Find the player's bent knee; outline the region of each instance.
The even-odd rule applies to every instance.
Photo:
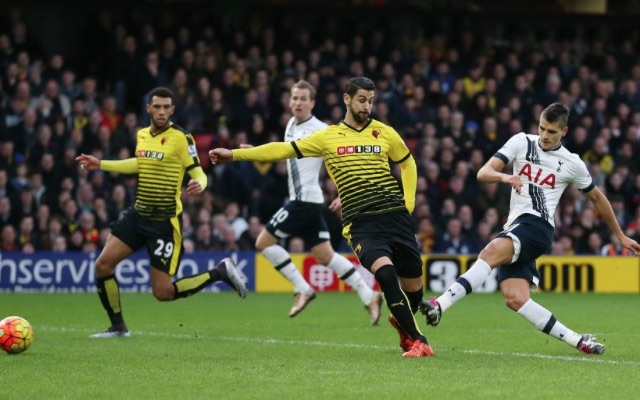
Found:
[[[510,238],[496,238],[486,245],[484,249],[480,253],[478,257],[486,262],[492,269],[500,265],[512,262],[513,254],[513,246]]]
[[[113,275],[115,270],[115,266],[110,263],[101,256],[95,261],[95,266],[96,276],[101,278],[105,278]]]
[[[401,284],[401,288],[406,292],[422,292],[423,286],[422,282],[422,278],[400,278]]]
[[[332,260],[336,253],[331,246],[330,241],[324,241],[314,246],[311,250],[312,253],[317,262],[322,265],[328,265]]]
[[[175,298],[175,292],[171,286],[171,288],[167,287],[165,288],[153,288],[153,294],[155,298],[159,301],[173,301]]]
[[[512,297],[508,298],[505,298],[505,302],[506,306],[512,310],[517,312],[528,300],[528,298]]]
[[[278,239],[266,230],[263,230],[258,236],[255,243],[255,246],[258,251],[262,251],[278,242]]]
[[[321,254],[317,255],[314,255],[314,256],[319,264],[326,266],[330,263],[333,257],[333,254],[330,256],[326,254]]]

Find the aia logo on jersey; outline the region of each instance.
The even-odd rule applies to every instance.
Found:
[[[363,154],[381,154],[381,146],[375,145],[352,145],[350,146],[339,146],[337,149],[337,155],[342,156],[346,155]]]
[[[534,170],[531,164],[527,163],[523,167],[518,173],[519,176],[523,176],[527,177],[529,181],[542,186],[548,186],[553,189],[555,188],[556,177],[554,173],[549,174],[543,173],[543,169],[541,168]]]
[[[161,160],[165,157],[163,152],[152,151],[142,150],[138,150],[136,153],[136,157],[139,158],[150,158],[154,159]]]
[[[377,139],[379,137],[380,133],[379,131],[373,130],[372,132],[372,136]]]

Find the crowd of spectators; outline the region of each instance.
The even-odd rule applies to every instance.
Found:
[[[277,25],[255,16],[243,22],[219,13],[197,25],[169,19],[132,21],[102,18],[101,67],[88,72],[67,63],[65,53],[50,53],[34,39],[22,15],[14,10],[9,24],[0,28],[0,251],[70,250],[99,251],[113,221],[135,201],[136,177],[80,170],[73,159],[82,152],[108,159],[126,159],[134,153],[136,131],[148,123],[144,107],[149,89],[166,85],[176,94],[174,122],[195,135],[203,167],[209,176],[209,188],[200,197],[183,196],[185,250],[250,250],[265,221],[288,199],[285,163],[236,163],[212,167],[206,156],[207,149],[280,141],[290,114],[288,108],[289,87],[299,79],[306,79],[318,89],[314,115],[330,124],[343,118],[342,88],[349,77],[363,75],[372,78],[377,85],[374,117],[394,127],[404,137],[418,163],[418,191],[414,216],[423,253],[476,254],[501,228],[508,212],[509,186],[477,183],[476,172],[510,136],[519,132],[536,133],[539,113],[554,100],[571,107],[569,132],[563,144],[585,160],[596,184],[608,195],[621,226],[633,238],[640,241],[640,68],[638,32],[622,36],[601,29],[596,36],[579,26],[572,30],[548,31],[499,26],[492,32],[477,27],[437,26],[428,32],[418,26],[363,26],[335,16],[316,24],[284,14]],[[572,187],[564,196],[557,210],[553,254],[623,254],[592,206]],[[335,247],[349,251],[340,235],[339,217],[327,211]],[[325,174],[321,179],[328,204],[337,196],[335,187]],[[305,243],[296,237],[286,244],[291,251],[305,251]]]

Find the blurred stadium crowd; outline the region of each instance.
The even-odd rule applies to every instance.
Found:
[[[299,79],[306,79],[318,89],[314,115],[330,124],[343,118],[342,90],[348,77],[366,75],[377,83],[374,117],[394,127],[404,138],[418,161],[419,179],[415,213],[417,233],[423,252],[475,254],[500,230],[508,209],[510,187],[477,183],[475,173],[511,135],[520,132],[536,133],[539,114],[550,102],[559,101],[571,108],[570,130],[563,145],[585,159],[594,179],[610,199],[621,226],[635,239],[640,241],[640,83],[640,32],[592,31],[578,24],[571,28],[543,30],[515,24],[496,24],[491,31],[472,24],[440,23],[427,29],[404,18],[387,25],[334,15],[312,21],[298,14],[228,16],[222,13],[190,21],[162,15],[146,18],[117,18],[105,11],[92,32],[94,61],[91,68],[70,65],[66,53],[49,51],[33,37],[21,11],[13,9],[0,30],[0,251],[72,250],[99,251],[109,231],[109,224],[135,201],[136,177],[80,170],[73,159],[82,152],[108,159],[129,158],[134,152],[136,131],[148,123],[144,109],[147,91],[159,85],[170,87],[177,96],[174,122],[194,134],[204,169],[209,174],[209,187],[201,197],[183,196],[185,250],[253,250],[253,242],[265,222],[288,198],[285,163],[237,163],[212,167],[205,153],[211,148],[280,141],[290,114],[288,108],[289,87]],[[592,207],[574,188],[566,192],[558,208],[553,254],[621,254],[620,248]],[[327,212],[336,249],[350,251],[340,234],[339,217]],[[334,186],[325,175],[321,179],[328,203],[338,196]],[[285,244],[292,251],[305,251],[305,244],[297,237]]]

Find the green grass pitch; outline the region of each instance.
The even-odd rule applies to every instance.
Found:
[[[322,293],[294,320],[286,316],[293,298],[290,294],[251,294],[244,300],[229,292],[200,294],[172,303],[159,303],[148,293],[122,295],[122,304],[132,337],[120,339],[90,339],[88,335],[105,329],[109,325],[96,294],[0,294],[0,317],[19,314],[31,322],[36,334],[33,346],[21,355],[0,354],[0,379],[3,399],[437,399],[640,399],[640,317],[638,295],[534,294],[534,299],[554,312],[557,318],[575,331],[595,333],[608,347],[604,356],[584,355],[564,344],[541,333],[522,318],[506,308],[499,294],[475,294],[463,300],[446,313],[439,327],[427,327],[420,313],[415,317],[437,353],[434,358],[402,359],[396,333],[387,322],[388,310],[384,308],[379,327],[370,327],[366,312],[354,293]]]

